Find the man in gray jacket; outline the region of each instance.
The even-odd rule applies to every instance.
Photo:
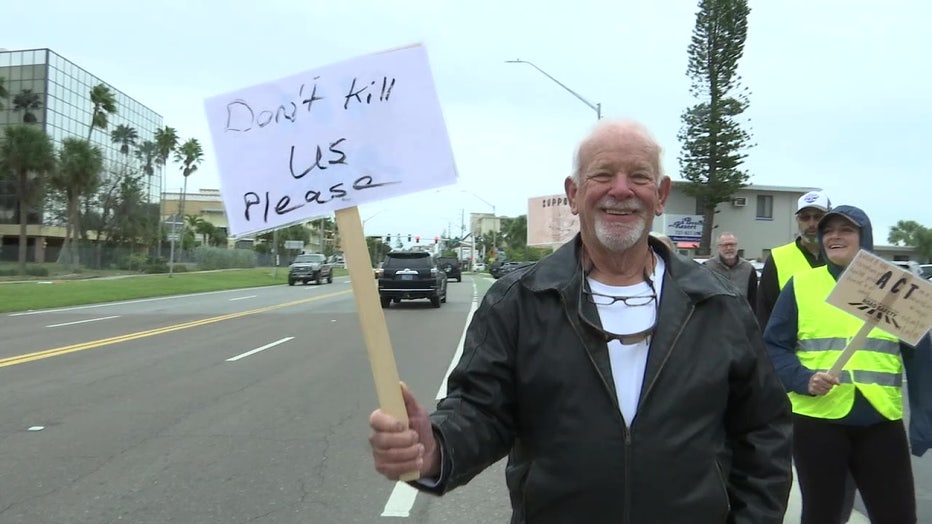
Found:
[[[672,184],[660,167],[660,147],[643,127],[632,122],[601,121],[577,149],[574,172],[564,180],[572,211],[580,217],[580,234],[539,263],[507,274],[492,285],[467,330],[462,357],[450,376],[447,395],[430,415],[403,386],[409,425],[378,409],[370,417],[372,451],[376,470],[393,481],[410,470],[420,472],[416,488],[440,495],[466,483],[485,468],[508,455],[506,478],[512,504],[512,522],[557,523],[782,524],[791,484],[791,423],[788,399],[766,356],[754,316],[739,293],[693,261],[672,253],[663,243],[648,236],[654,216],[661,215]]]
[[[747,300],[752,310],[756,307],[758,282],[757,272],[752,264],[738,255],[738,239],[733,233],[723,232],[717,239],[718,256],[707,260],[704,264],[714,271],[720,274],[730,281],[735,287]]]

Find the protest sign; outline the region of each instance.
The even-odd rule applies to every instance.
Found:
[[[231,234],[237,236],[276,228],[329,213],[335,214],[380,407],[407,425],[408,420],[400,388],[398,373],[370,264],[370,260],[357,205],[454,183],[457,173],[425,49],[419,45],[390,51],[368,55],[208,99],[205,106],[220,172],[221,188]],[[402,475],[403,480],[417,479],[417,471]]]
[[[456,173],[452,152],[424,47],[415,46],[367,55],[210,98],[204,103],[219,168],[221,191],[232,236],[269,230],[352,206],[455,183]]]
[[[932,327],[932,283],[908,272],[867,251],[860,250],[841,276],[827,299],[828,303],[865,321],[864,326],[847,346],[830,372],[836,377],[856,349],[862,345],[870,330],[876,327],[888,332],[911,345],[915,345]]]

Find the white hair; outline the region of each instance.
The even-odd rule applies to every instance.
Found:
[[[574,153],[571,177],[574,183],[579,184],[583,167],[581,156],[584,148],[599,135],[607,131],[632,132],[641,136],[645,139],[649,153],[653,156],[657,166],[656,180],[658,184],[667,177],[664,172],[662,162],[662,148],[649,131],[643,124],[632,120],[622,119],[607,119],[599,121],[577,147]]]

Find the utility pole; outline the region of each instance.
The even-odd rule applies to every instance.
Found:
[[[279,230],[277,227],[273,232],[273,246],[272,250],[273,256],[273,264],[274,268],[273,273],[273,278],[277,279],[278,275],[279,257],[278,250],[279,252],[278,246],[279,242],[278,241]]]
[[[175,248],[175,241],[178,236],[176,232],[177,216],[180,216],[183,224],[183,216],[181,211],[183,207],[183,195],[181,200],[179,202],[179,209],[178,214],[172,221],[172,226],[170,238],[170,249],[169,272],[169,278],[173,277],[174,254]]]

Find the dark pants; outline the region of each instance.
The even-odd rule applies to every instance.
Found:
[[[905,430],[902,421],[889,421],[867,426],[848,426],[794,414],[793,452],[802,499],[802,524],[841,524],[846,493],[850,493],[846,480],[850,470],[860,492],[872,524],[915,524],[917,520],[914,489],[910,458]]]

